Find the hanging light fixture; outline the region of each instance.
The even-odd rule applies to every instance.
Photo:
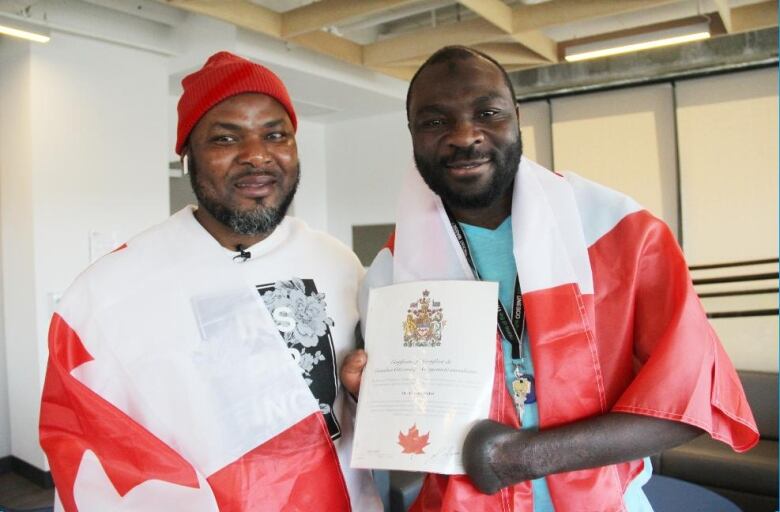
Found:
[[[565,61],[573,62],[640,51],[655,48],[706,39],[710,37],[709,23],[705,22],[661,29],[592,42],[567,46],[565,50]]]

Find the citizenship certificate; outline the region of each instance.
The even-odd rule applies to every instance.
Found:
[[[368,360],[362,376],[351,465],[358,468],[390,469],[451,474],[464,474],[461,451],[465,437],[474,421],[488,417],[494,380],[496,340],[497,283],[477,281],[418,281],[372,289],[369,297],[365,343]]]

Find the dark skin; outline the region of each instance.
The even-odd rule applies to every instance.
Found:
[[[284,196],[292,187],[298,173],[298,158],[294,128],[287,112],[275,99],[263,94],[247,93],[228,98],[210,109],[197,123],[190,134],[185,153],[199,164],[197,180],[203,191],[216,201],[233,209],[250,210],[260,207],[278,206]],[[208,210],[199,204],[194,217],[224,247],[234,251],[238,245],[249,247],[266,238],[270,233],[260,233],[256,235],[244,235],[236,232],[216,219]]]
[[[436,64],[425,68],[415,81],[409,105],[410,116],[408,127],[412,136],[414,152],[435,161],[444,162],[443,182],[455,194],[466,195],[485,188],[496,171],[495,163],[487,158],[459,156],[471,151],[485,154],[508,145],[519,137],[519,114],[514,100],[505,85],[499,71],[491,67],[492,74],[482,74],[482,58],[458,62],[455,66],[449,63]],[[465,208],[452,204],[447,205],[457,221],[494,230],[511,213],[512,191],[511,187],[485,207]],[[495,83],[496,76],[501,77],[500,84]]]
[[[518,430],[490,420],[481,420],[470,431],[463,445],[464,467],[475,485],[485,494],[492,494],[506,486],[552,474],[602,466],[642,458],[686,442],[701,434],[702,430],[687,424],[639,415],[609,412],[562,426],[540,430]],[[511,137],[510,132],[519,130],[516,109],[511,119],[502,117],[495,125],[479,121],[474,111],[481,98],[501,96],[503,104],[515,104],[501,74],[490,61],[475,56],[471,59],[433,65],[419,75],[412,92],[409,125],[415,150],[431,156],[445,155],[458,144],[500,145]],[[494,229],[511,212],[511,190],[486,208],[470,211],[452,209],[458,221]],[[342,380],[346,388],[356,396],[359,392],[360,376],[366,360],[366,352],[358,351],[349,356],[342,367]],[[455,187],[471,186],[479,186],[493,170],[487,163],[467,172],[457,171],[445,177]],[[424,129],[428,113],[443,111],[444,126],[431,131]]]

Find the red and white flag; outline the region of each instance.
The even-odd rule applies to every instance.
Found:
[[[746,451],[758,441],[757,428],[733,366],[708,321],[692,285],[682,253],[668,227],[628,197],[573,174],[555,174],[523,157],[514,184],[511,217],[515,260],[524,304],[535,377],[540,428],[547,428],[610,412],[624,412],[674,420],[697,426],[738,451]],[[361,295],[363,305],[369,287],[422,279],[474,279],[439,198],[427,186],[413,168],[405,177],[394,235],[369,269]],[[643,469],[642,460],[607,467],[550,475],[546,478],[555,509],[560,512],[589,510],[624,511],[622,497],[629,482]],[[491,497],[480,493],[466,476],[429,475],[412,510],[422,512],[466,510],[532,512],[533,498],[529,481],[506,488]],[[490,418],[517,427],[517,416],[503,377],[502,350],[498,350]]]
[[[71,512],[167,511],[212,512],[351,510],[350,499],[336,452],[320,407],[287,349],[257,290],[229,257],[217,257],[183,236],[171,241],[169,229],[157,227],[130,242],[126,247],[101,259],[77,279],[60,303],[49,330],[49,360],[41,407],[40,440],[51,466],[57,494],[56,509]]]

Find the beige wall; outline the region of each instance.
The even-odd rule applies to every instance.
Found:
[[[683,233],[686,256],[691,265],[778,257],[778,82],[776,69],[772,68],[678,82],[677,93]],[[714,319],[713,324],[737,368],[773,371],[778,370],[778,316],[755,316],[753,317]],[[707,312],[775,309],[779,306],[776,292],[723,298],[704,298],[703,303]],[[777,272],[777,264],[694,272],[696,277],[706,277]],[[699,292],[752,289],[777,287],[777,279],[763,281],[697,286]]]
[[[680,82],[677,86],[678,120],[680,147],[681,186],[684,245],[689,262],[696,264],[777,257],[778,235],[778,84],[776,69],[760,70]]]
[[[522,132],[524,153],[528,158],[535,161],[548,169],[552,169],[552,144],[550,126],[550,104],[546,101],[536,101],[532,102],[519,104],[520,120],[520,127]]]
[[[777,348],[778,330],[778,317],[753,317],[713,319],[711,322],[732,362],[737,369],[773,372],[778,372],[778,352]]]
[[[678,224],[674,117],[672,85],[664,84],[552,99],[552,121],[553,155],[556,171],[572,171],[629,195],[669,225],[676,234]]]

